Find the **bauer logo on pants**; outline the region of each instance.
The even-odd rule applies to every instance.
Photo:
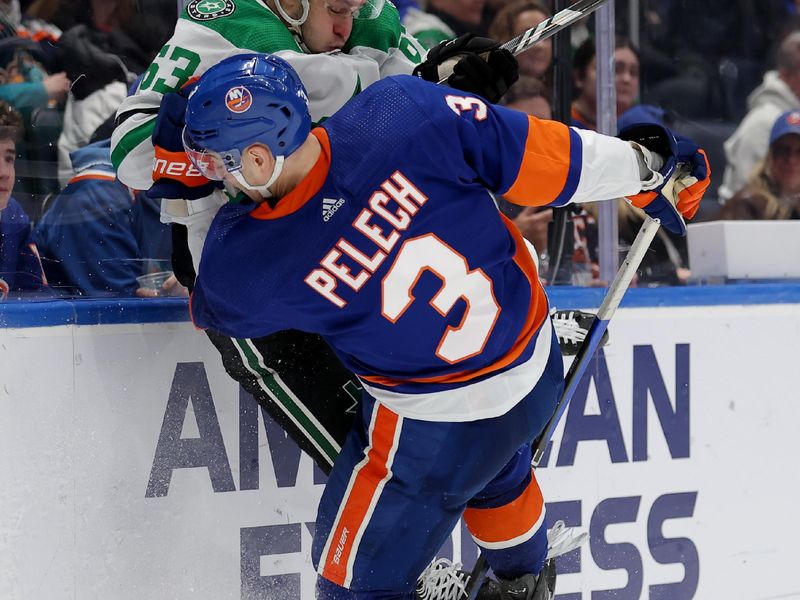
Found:
[[[206,21],[227,16],[233,13],[235,9],[234,3],[230,0],[195,0],[187,6],[188,15],[193,19],[200,21]]]

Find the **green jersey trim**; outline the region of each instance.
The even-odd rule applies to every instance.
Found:
[[[154,118],[131,130],[123,136],[114,148],[111,154],[111,160],[115,170],[118,170],[124,159],[145,140],[151,137],[155,126],[156,119]]]
[[[197,25],[206,27],[216,32],[237,48],[265,53],[273,53],[283,50],[294,50],[301,53],[300,48],[290,31],[270,9],[256,0],[228,0],[236,9],[227,14],[221,14],[212,19],[201,21],[192,18],[186,9],[180,17]]]
[[[351,34],[342,51],[348,53],[353,47],[364,46],[387,52],[392,48],[398,48],[403,29],[401,25],[398,11],[391,2],[386,2],[382,11],[378,17],[373,19],[354,19]]]
[[[432,28],[415,32],[414,37],[428,50],[432,49],[435,46],[444,41],[452,39],[452,37],[446,32],[436,28]]]
[[[294,395],[284,383],[276,372],[266,366],[263,357],[250,339],[231,339],[240,355],[245,366],[255,378],[257,383],[262,390],[274,400],[276,404],[286,415],[305,435],[325,459],[332,465],[340,452],[341,448],[307,408]]]

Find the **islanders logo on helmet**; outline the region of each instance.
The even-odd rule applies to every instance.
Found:
[[[253,100],[251,92],[245,86],[237,86],[228,90],[225,97],[225,103],[229,111],[236,113],[242,113],[246,111],[251,107]]]

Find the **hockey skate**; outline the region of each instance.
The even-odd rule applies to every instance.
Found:
[[[495,580],[486,577],[474,598],[478,600],[552,600],[555,586],[555,564],[553,559],[548,559],[542,571],[538,576],[527,574],[513,581]],[[467,588],[471,573],[462,569],[460,563],[453,563],[445,558],[433,561],[419,578],[416,590],[416,600],[464,600],[468,598]]]
[[[511,581],[499,580],[499,590],[495,596],[483,595],[484,589],[482,588],[478,598],[484,598],[488,600],[552,600],[554,596],[556,574],[555,561],[551,558],[546,561],[542,570],[538,575],[528,574]]]
[[[596,314],[577,310],[559,310],[553,307],[550,312],[556,336],[560,344],[562,355],[567,356],[573,356],[577,353],[587,334]],[[605,331],[599,346],[605,345],[608,340],[608,331]]]
[[[462,569],[461,563],[454,563],[445,557],[434,560],[423,572],[417,581],[416,594],[417,600],[460,600],[467,597],[466,589],[471,573]]]
[[[566,526],[560,519],[547,532],[548,546],[547,559],[544,567],[539,575],[527,574],[512,581],[497,581],[488,577],[485,560],[479,559],[479,565],[471,572],[464,571],[460,563],[454,563],[445,558],[435,559],[418,578],[416,593],[417,600],[548,600],[553,599],[556,573],[554,559],[578,548],[588,539],[588,534]],[[476,591],[469,584],[473,575],[480,588]]]

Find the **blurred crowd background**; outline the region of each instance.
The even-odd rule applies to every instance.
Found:
[[[170,234],[159,221],[159,203],[117,181],[111,162],[109,142],[116,108],[170,37],[178,14],[176,0],[0,0],[0,266],[0,299],[64,296],[152,296],[164,294],[162,274],[169,271]],[[638,0],[615,0],[615,58],[616,117],[620,128],[635,122],[658,122],[696,140],[707,151],[714,175],[697,219],[800,219],[800,0]],[[507,106],[543,118],[560,118],[577,127],[595,129],[597,120],[595,16],[570,28],[566,45],[547,40],[519,56],[521,78],[502,99]],[[428,47],[469,31],[505,42],[552,15],[560,7],[547,0],[397,0],[405,29]],[[539,251],[542,278],[557,284],[604,285],[599,279],[596,205],[568,210],[565,242],[554,250],[554,217],[552,209],[521,208],[498,199],[501,207]],[[685,239],[661,231],[643,264],[636,285],[684,285],[692,282]],[[631,244],[644,215],[621,199],[618,214],[621,253]],[[550,273],[550,259],[555,250],[562,256],[559,273]],[[553,98],[563,98],[565,88],[570,97],[558,107]]]

